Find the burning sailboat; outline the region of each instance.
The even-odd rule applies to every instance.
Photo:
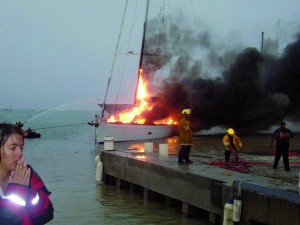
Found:
[[[159,138],[170,136],[174,131],[175,126],[173,126],[177,123],[173,121],[172,118],[167,118],[163,120],[151,122],[147,121],[145,117],[142,117],[143,113],[151,111],[153,109],[153,105],[147,101],[146,93],[144,89],[145,85],[139,85],[138,92],[138,99],[135,107],[129,110],[125,110],[122,112],[115,115],[109,115],[107,119],[105,119],[100,122],[98,127],[96,127],[97,141],[99,143],[103,142],[105,137],[109,136],[113,137],[115,141],[143,140]],[[139,83],[143,84],[143,80],[140,76]]]
[[[147,19],[149,4],[149,0],[146,2],[146,13],[143,31],[140,58],[136,70],[138,73],[137,83],[135,91],[135,98],[133,103],[131,109],[126,109],[116,113],[112,113],[113,104],[106,104],[106,98],[105,96],[103,104],[99,104],[103,110],[97,121],[97,126],[95,126],[96,132],[96,140],[98,144],[104,142],[105,137],[113,137],[114,141],[146,140],[166,137],[172,135],[174,131],[176,123],[172,117],[168,116],[166,118],[157,120],[148,120],[146,114],[157,113],[154,108],[155,104],[147,89],[147,81],[144,80],[142,67],[145,43],[145,39]],[[107,91],[111,80],[112,73],[109,79]],[[117,54],[118,49],[116,49]]]

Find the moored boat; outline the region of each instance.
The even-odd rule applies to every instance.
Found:
[[[97,143],[103,143],[106,137],[113,137],[113,140],[119,142],[123,141],[146,140],[167,137],[173,134],[175,127],[174,125],[156,125],[134,124],[112,123],[107,123],[103,122],[96,128],[97,136]]]
[[[23,132],[24,139],[25,138],[40,138],[41,136],[41,134],[37,132],[30,128],[27,129],[27,130]]]

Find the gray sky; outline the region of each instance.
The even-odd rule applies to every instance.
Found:
[[[97,98],[103,98],[111,68],[112,62],[125,4],[125,0],[24,0],[20,1],[0,0],[0,69],[1,83],[0,108],[28,109],[37,108],[54,108],[61,107],[70,108],[74,106],[79,107],[96,108]],[[293,40],[293,35],[299,31],[300,11],[300,0],[166,0],[152,0],[150,4],[149,18],[157,17],[161,13],[181,23],[177,18],[184,18],[196,31],[198,26],[205,27],[214,35],[221,40],[229,40],[233,37],[245,46],[260,48],[261,40],[261,32],[264,31],[267,38],[276,38],[277,27],[279,31],[281,48]],[[143,21],[145,9],[144,0],[138,0],[137,9],[137,16],[140,20],[133,32],[136,46],[132,47],[135,52],[140,45],[141,24]],[[130,77],[124,77],[127,92],[122,92],[120,98],[132,99],[134,80],[130,82]],[[136,0],[129,0],[128,11],[133,15]],[[124,28],[131,29],[131,25],[125,23]],[[162,9],[162,2],[166,3]],[[280,26],[276,25],[280,19]],[[136,60],[139,56],[133,56]]]

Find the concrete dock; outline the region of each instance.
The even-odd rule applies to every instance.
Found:
[[[190,215],[194,214],[200,211],[207,213],[207,219],[213,224],[223,224],[224,208],[225,203],[232,197],[236,197],[239,186],[241,189],[241,200],[242,202],[240,222],[234,224],[249,225],[300,225],[300,197],[298,188],[298,184],[293,186],[279,185],[270,178],[227,170],[204,163],[200,163],[195,160],[193,164],[178,164],[176,155],[161,154],[156,152],[143,152],[135,150],[111,150],[109,151],[101,151],[101,160],[103,164],[103,181],[108,182],[114,180],[116,185],[120,187],[142,190],[145,198],[150,198],[157,195],[165,197],[166,204],[172,204],[172,202],[179,202],[183,213]],[[207,157],[209,156],[200,154],[196,157]]]

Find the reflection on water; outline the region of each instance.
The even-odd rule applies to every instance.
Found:
[[[144,200],[142,194],[138,193],[132,193],[131,191],[119,189],[114,186],[110,185],[99,185],[97,188],[97,199],[102,208],[101,212],[102,216],[101,222],[103,222],[98,224],[130,224],[134,225],[143,224],[189,224],[193,225],[200,224],[204,225],[209,224],[208,221],[198,217],[187,217],[181,213],[181,208],[176,206],[176,207],[167,206],[167,205],[160,201],[152,201]]]

